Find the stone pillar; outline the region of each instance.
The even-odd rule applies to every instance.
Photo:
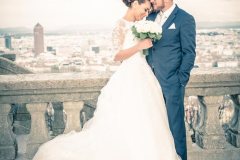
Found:
[[[31,130],[27,141],[27,145],[26,158],[30,159],[34,156],[38,149],[40,145],[44,143],[50,139],[49,136],[50,138],[48,131],[45,119],[45,115],[47,106],[47,103],[35,103],[33,104],[27,104],[27,108],[30,113],[32,122],[31,123]]]
[[[220,103],[218,103],[221,98],[220,96],[211,96],[207,97],[199,97],[200,104],[201,108],[200,110],[201,114],[200,120],[198,125],[196,128],[196,142],[201,148],[208,149],[221,149],[225,148],[226,142],[225,135],[224,137],[224,132],[221,125],[220,125],[218,108],[219,104]]]
[[[240,148],[240,106],[239,95],[231,95],[231,98],[233,102],[234,111],[233,116],[229,124],[229,127],[227,131],[227,141],[234,146]]]
[[[89,103],[87,104],[84,100],[84,106],[80,113],[80,118],[82,126],[84,126],[84,125],[87,121],[93,117],[96,106],[96,104],[92,104],[95,102],[91,103]]]
[[[26,104],[14,104],[14,107],[16,107],[16,112],[14,117],[13,132],[18,135],[25,134],[29,134],[30,132],[31,121],[31,117],[28,111],[27,112]]]
[[[11,109],[11,105],[9,104],[0,104],[0,160],[12,160],[16,158],[17,154],[17,144],[16,139],[12,131],[12,126],[11,122],[12,122],[9,118],[9,113]]]
[[[188,152],[192,147],[192,145],[191,132],[192,128],[191,128],[189,120],[189,111],[190,103],[188,99],[189,99],[188,97],[184,97],[184,105],[185,109],[184,107],[185,113],[185,119],[186,133],[187,139],[186,137],[187,143]]]
[[[73,130],[78,131],[80,131],[82,126],[81,122],[80,121],[80,111],[83,109],[84,103],[83,101],[78,101],[80,102],[63,102],[63,106],[65,111],[67,115],[67,119],[66,126],[64,132],[65,133],[67,133]]]
[[[188,151],[192,150],[193,143],[192,140],[191,135],[191,131],[186,127],[186,137],[187,135],[186,139],[187,143],[187,147]],[[186,125],[187,127],[187,123],[185,123],[185,127]]]
[[[64,119],[63,110],[63,106],[61,102],[52,102],[52,103],[54,110],[54,119],[52,123],[53,136],[56,136],[63,133],[65,126]]]

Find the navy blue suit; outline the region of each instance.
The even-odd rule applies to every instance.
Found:
[[[184,116],[184,97],[185,87],[189,79],[190,72],[193,67],[196,54],[195,50],[196,44],[196,30],[195,21],[193,17],[189,14],[177,6],[175,8],[162,27],[162,38],[158,41],[153,43],[153,47],[149,49],[149,53],[146,58],[148,62],[159,82],[162,88],[164,99],[166,104],[169,121],[170,128],[174,138],[177,153],[181,156],[182,160],[187,160],[186,133],[185,129]],[[146,19],[154,21],[158,13],[151,13]],[[174,23],[175,25],[175,29],[168,29]]]

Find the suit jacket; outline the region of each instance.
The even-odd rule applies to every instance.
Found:
[[[196,56],[195,50],[196,44],[196,32],[195,21],[193,17],[189,14],[177,6],[175,8],[166,21],[162,27],[162,38],[154,43],[153,42],[153,47],[149,49],[149,53],[146,58],[149,64],[153,70],[162,87],[168,87],[174,84],[178,83],[183,86],[185,86],[189,80],[190,72],[194,65],[195,56]],[[158,13],[151,13],[146,19],[154,21]]]

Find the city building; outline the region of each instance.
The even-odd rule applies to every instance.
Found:
[[[39,55],[39,54],[44,52],[44,31],[42,26],[38,23],[37,23],[34,28],[34,50],[35,56]]]
[[[99,54],[100,52],[100,47],[98,46],[91,46],[91,52],[92,50],[95,54]]]
[[[6,35],[5,37],[4,35],[5,43],[5,48],[9,49],[10,51],[12,48],[12,40],[10,35]]]
[[[54,55],[56,55],[56,49],[55,48],[51,46],[47,46],[47,52],[49,52]]]

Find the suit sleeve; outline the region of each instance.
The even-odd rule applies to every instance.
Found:
[[[183,21],[180,30],[180,38],[182,54],[182,62],[179,71],[179,79],[182,86],[185,86],[187,83],[189,79],[191,69],[193,68],[196,55],[196,50],[195,52],[196,44],[196,28],[195,21],[193,17],[189,15],[190,16],[186,16]]]

